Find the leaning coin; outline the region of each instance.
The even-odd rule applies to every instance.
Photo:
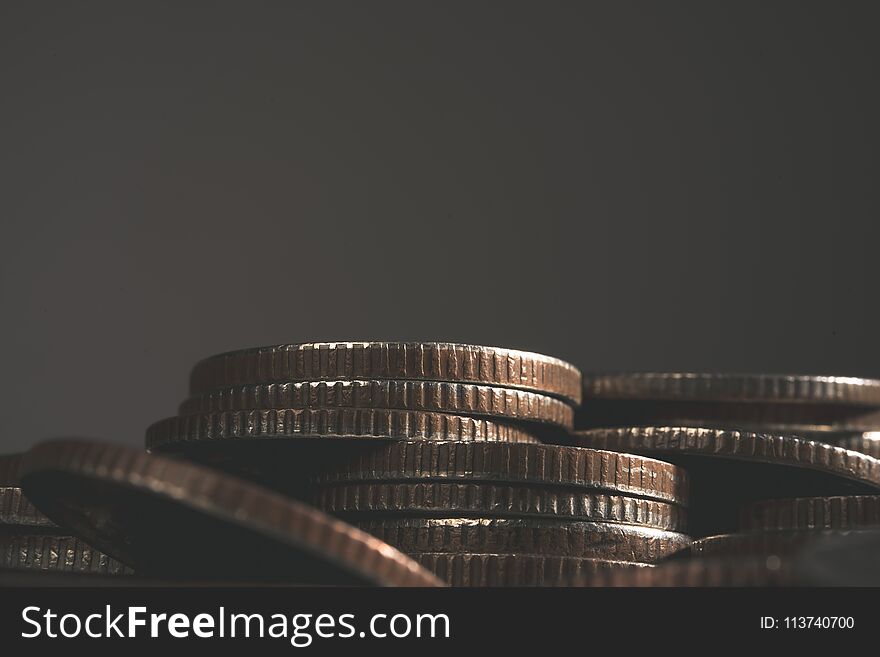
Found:
[[[441,552],[446,553],[492,553],[537,554],[548,556],[583,557],[632,562],[653,563],[688,547],[692,539],[684,534],[645,527],[615,523],[525,519],[433,518],[385,518],[359,520],[354,524],[407,553]]]
[[[667,562],[650,569],[612,570],[608,569],[586,574],[578,584],[591,587],[761,587],[797,585],[798,581],[790,561],[777,558],[736,557],[730,558],[702,558]]]
[[[652,564],[586,558],[515,554],[427,553],[413,553],[411,557],[452,587],[536,586],[540,587],[569,586],[594,573],[609,570],[652,569]]]
[[[74,537],[42,534],[14,534],[0,533],[0,568],[10,570],[31,570],[61,573],[72,573],[96,575],[122,575],[131,574],[131,570],[118,561],[98,551]]]
[[[34,506],[24,495],[20,487],[19,472],[22,454],[0,455],[0,527],[24,527],[48,529],[56,528],[56,525],[40,512]]]
[[[244,441],[253,439],[322,438],[393,440],[409,439],[538,443],[537,436],[518,425],[499,423],[486,418],[470,417],[427,412],[374,409],[273,409],[234,411],[178,416],[159,421],[148,428],[146,434],[146,445],[149,450],[209,444],[222,441]]]
[[[56,440],[39,444],[24,455],[22,466],[23,489],[36,506],[54,521],[143,574],[200,576],[306,581],[314,583],[363,583],[429,586],[440,582],[410,559],[375,538],[307,506],[238,479],[196,465],[144,453],[131,448],[79,440]],[[241,555],[260,555],[255,560]]]
[[[766,500],[754,503],[744,508],[741,514],[741,527],[745,530],[789,530],[864,529],[871,528],[880,529],[880,495],[872,496],[843,496],[817,497]]]
[[[484,416],[496,418],[548,424],[570,429],[573,424],[573,408],[564,402],[545,395],[513,389],[481,385],[440,382],[393,380],[347,380],[246,385],[214,390],[189,398],[181,404],[179,411],[181,415],[201,413],[214,413],[231,410],[310,408],[370,408],[432,412]]]
[[[430,441],[400,441],[361,453],[344,465],[338,464],[314,475],[315,482],[322,484],[365,481],[440,481],[495,482],[551,485],[616,493],[684,505],[688,503],[689,480],[686,472],[680,467],[647,457],[608,451],[553,445],[509,444]]]
[[[318,508],[346,519],[365,518],[378,515],[437,516],[512,518],[532,517],[623,523],[681,532],[685,527],[686,511],[676,505],[638,498],[547,487],[450,482],[421,482],[407,483],[362,482],[321,487],[315,491],[313,501]]]
[[[763,402],[783,403],[787,402],[868,406],[880,406],[880,380],[849,377],[755,374],[668,373],[616,373],[612,374],[589,374],[584,376],[584,397],[590,399],[628,399],[682,401],[738,401],[754,403]]]
[[[240,350],[209,357],[196,364],[191,375],[191,392],[197,394],[213,389],[247,384],[346,379],[400,379],[476,383],[529,390],[562,398],[576,405],[581,402],[581,373],[574,366],[559,359],[530,352],[492,347],[447,343],[390,342],[325,342],[281,345]]]

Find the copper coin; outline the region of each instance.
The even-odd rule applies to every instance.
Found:
[[[393,342],[325,342],[280,345],[239,350],[210,357],[196,364],[191,375],[191,393],[198,394],[212,389],[250,384],[347,379],[402,379],[484,384],[528,390],[562,398],[576,405],[581,402],[581,373],[572,365],[558,359],[530,352],[494,347],[445,343]]]
[[[71,573],[97,575],[123,575],[132,573],[125,565],[93,548],[74,537],[42,534],[20,534],[2,532],[0,536],[0,568],[10,570],[30,570],[60,573]]]
[[[854,496],[815,497],[766,500],[754,503],[744,508],[741,514],[741,527],[745,530],[792,530],[859,529],[873,528],[880,529],[880,495],[872,496]]]
[[[381,515],[481,517],[506,518],[536,517],[622,523],[679,531],[686,527],[686,511],[676,505],[645,499],[548,487],[449,482],[369,483],[360,482],[321,487],[314,494],[315,505],[324,511],[350,519]]]
[[[584,397],[590,399],[628,399],[682,401],[802,403],[868,406],[880,406],[880,380],[850,377],[756,374],[670,373],[615,373],[611,374],[589,374],[584,377]]]
[[[214,390],[190,398],[182,403],[179,410],[180,414],[212,413],[233,410],[310,408],[314,409],[337,408],[365,408],[437,412],[465,415],[489,416],[493,418],[542,423],[569,429],[573,424],[573,408],[564,402],[548,396],[520,390],[481,385],[440,382],[393,380],[350,380],[247,385]]]
[[[653,568],[650,564],[586,558],[515,554],[495,554],[413,553],[411,557],[450,586],[459,587],[536,586],[536,587],[569,586],[596,572],[611,570],[640,570]]]
[[[688,503],[689,480],[682,468],[648,457],[575,447],[547,445],[449,442],[435,441],[404,441],[364,451],[344,465],[337,464],[314,477],[319,484],[367,481],[429,481],[539,484],[609,492],[684,505]]]
[[[410,559],[380,541],[313,508],[238,479],[193,464],[144,453],[131,448],[79,440],[56,440],[39,444],[23,456],[22,481],[25,492],[47,516],[110,555],[135,568],[139,573],[174,576],[292,580],[316,583],[362,583],[429,586],[440,582]]]
[[[691,541],[685,534],[645,527],[604,522],[590,522],[535,519],[421,518],[386,518],[356,520],[356,525],[407,553],[474,553],[491,554],[502,553],[589,558],[646,563],[653,563],[688,547]]]
[[[262,439],[313,438],[376,440],[396,440],[409,439],[538,443],[537,437],[520,426],[495,422],[489,419],[416,411],[341,408],[337,409],[274,409],[218,412],[172,417],[153,424],[146,431],[146,445],[149,450],[210,444],[220,441],[242,441]]]

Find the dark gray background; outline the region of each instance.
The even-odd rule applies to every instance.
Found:
[[[475,342],[531,349],[567,358],[587,369],[689,369],[878,375],[876,273],[880,108],[876,3],[738,2],[473,3],[369,2],[5,3],[0,4],[0,346],[0,442],[10,451],[51,435],[88,435],[140,443],[146,424],[173,413],[185,393],[189,367],[200,357],[239,346],[320,339],[418,339]]]

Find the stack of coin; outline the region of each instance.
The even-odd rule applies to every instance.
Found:
[[[21,454],[0,456],[0,571],[35,571],[71,574],[118,575],[130,572],[124,565],[62,530],[34,506],[23,493],[20,484]]]
[[[406,553],[453,586],[546,585],[566,584],[598,569],[645,566],[686,548],[691,541],[685,533],[688,480],[683,469],[651,458],[575,447],[549,445],[430,441],[404,441],[373,450],[316,476],[313,501],[317,506],[381,538]]]
[[[196,364],[191,374],[190,397],[181,404],[179,415],[156,423],[147,430],[147,448],[151,451],[172,453],[231,471],[300,498],[308,494],[301,486],[315,471],[350,458],[354,453],[399,440],[532,443],[563,440],[572,426],[574,410],[582,395],[581,373],[573,366],[555,358],[517,350],[445,343],[340,342],[283,345],[237,351],[210,357]]]

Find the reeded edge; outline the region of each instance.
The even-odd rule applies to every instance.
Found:
[[[23,527],[20,531],[0,533],[0,568],[13,571],[32,571],[48,573],[66,573],[93,576],[121,576],[132,575],[134,571],[118,560],[96,549],[74,536],[42,533],[28,533],[29,527]],[[35,557],[40,557],[40,562],[48,559],[49,564],[43,565],[32,562]],[[81,567],[83,561],[89,562],[86,568]],[[69,557],[73,558],[72,564]]]
[[[280,409],[340,409],[389,410],[388,405],[357,405],[350,399],[358,390],[370,391],[375,386],[401,386],[413,398],[404,405],[389,407],[394,410],[465,415],[528,423],[537,423],[571,430],[574,423],[574,408],[562,400],[536,392],[506,387],[471,383],[460,383],[405,379],[326,379],[328,380],[248,384],[220,388],[186,398],[178,407],[179,416],[234,411]],[[282,390],[289,387],[306,391],[309,400],[301,406],[291,403],[292,399]],[[474,401],[487,407],[458,408],[449,399]],[[326,397],[326,393],[339,394],[337,387],[342,387],[343,393],[336,401],[312,400],[313,396]],[[241,398],[253,399],[253,405],[242,405]],[[419,397],[431,405],[422,407],[418,402]],[[414,394],[410,389],[425,388],[424,392]],[[236,400],[233,406],[219,408],[230,403],[228,397]],[[504,403],[496,406],[496,398]],[[279,401],[280,396],[288,397]]]
[[[191,385],[199,372],[212,366],[214,361],[232,357],[245,357],[267,351],[291,351],[305,348],[320,349],[337,349],[341,346],[347,349],[359,347],[364,349],[392,346],[396,348],[441,348],[486,351],[502,357],[523,359],[559,369],[560,386],[556,387],[529,386],[525,384],[503,383],[490,379],[423,379],[432,381],[456,383],[473,381],[496,385],[504,385],[524,390],[531,390],[564,399],[577,406],[581,404],[583,388],[581,370],[573,364],[560,358],[530,351],[487,345],[475,345],[451,342],[361,341],[330,341],[323,342],[286,343],[251,347],[226,351],[200,359],[193,367],[190,374],[191,392],[202,392],[208,389]],[[570,377],[572,381],[564,381]]]
[[[168,500],[196,511],[287,543],[295,548],[306,550],[370,581],[401,586],[429,586],[442,585],[438,580],[397,550],[372,536],[303,504],[233,477],[200,466],[142,452],[121,446],[82,440],[54,440],[40,443],[24,455],[21,472],[25,490],[46,515],[65,526],[65,514],[53,505],[51,491],[45,495],[28,484],[29,475],[59,472],[100,481]],[[115,545],[102,545],[102,540],[93,541],[88,532],[78,531],[91,543],[113,556]]]
[[[665,426],[661,427],[623,427],[572,432],[572,438],[577,444],[600,449],[617,449],[623,452],[647,452],[655,455],[676,454],[732,459],[816,470],[880,488],[880,460],[862,453],[829,444],[788,435],[776,435],[733,430]]]
[[[601,491],[593,492],[547,487],[460,482],[352,482],[318,487],[313,493],[312,501],[316,507],[328,513],[347,518],[367,518],[384,514],[425,517],[457,515],[462,517],[499,518],[532,518],[615,523],[680,532],[686,531],[686,510],[677,505],[660,501],[614,494]]]
[[[315,476],[312,483],[319,484],[364,481],[420,481],[424,480],[519,483],[606,491],[688,506],[690,481],[686,470],[674,464],[648,456],[611,450],[546,444],[437,441],[399,441],[391,443]],[[618,472],[623,466],[620,459],[625,459],[633,470],[661,482],[655,486],[631,484],[619,481]],[[588,477],[595,470],[598,477]]]
[[[771,402],[807,403],[831,403],[845,405],[880,405],[880,380],[856,377],[770,374],[731,374],[688,372],[639,372],[635,373],[597,373],[584,375],[584,399],[617,399],[648,400]]]
[[[744,506],[740,514],[742,531],[784,531],[791,530],[812,531],[833,530],[880,529],[880,494],[874,495],[825,496],[790,498],[776,498],[757,501]]]

